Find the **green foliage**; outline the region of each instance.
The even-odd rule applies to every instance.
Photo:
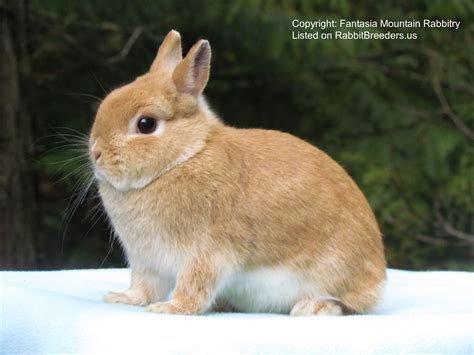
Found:
[[[210,83],[206,91],[212,107],[231,125],[242,127],[262,127],[288,131],[306,139],[329,153],[347,169],[366,194],[377,215],[384,235],[390,266],[408,268],[455,268],[472,269],[474,222],[474,149],[469,133],[474,128],[474,4],[470,1],[432,1],[398,2],[385,0],[373,3],[344,1],[287,1],[243,0],[230,2],[149,0],[137,2],[125,1],[70,1],[36,0],[31,3],[32,105],[39,136],[48,134],[51,127],[69,127],[87,133],[98,103],[83,94],[101,97],[107,92],[147,70],[164,35],[173,27],[181,32],[186,50],[201,36],[209,39],[213,49],[213,66]],[[419,40],[392,41],[296,41],[291,39],[291,20],[295,19],[403,19],[444,18],[462,21],[461,29],[417,29]],[[107,252],[108,234],[105,222],[91,233],[88,245],[82,239],[91,222],[82,220],[90,205],[86,204],[73,219],[67,233],[64,265],[73,266],[96,266]],[[40,163],[41,196],[45,202],[43,235],[59,234],[56,221],[65,207],[57,198],[63,194],[71,194],[72,182],[52,186],[52,170]],[[65,157],[46,153],[41,161],[57,161]],[[67,174],[75,169],[73,164],[62,167],[61,174]],[[121,255],[113,254],[111,264],[115,264]],[[460,120],[468,130],[460,129],[455,120]],[[38,144],[38,152],[45,150],[44,144]]]

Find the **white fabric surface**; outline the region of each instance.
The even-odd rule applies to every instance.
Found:
[[[389,270],[385,300],[374,315],[338,317],[311,317],[295,318],[283,315],[255,314],[212,314],[201,316],[158,315],[145,312],[141,307],[104,304],[101,297],[109,290],[118,291],[128,287],[129,271],[124,269],[104,269],[46,272],[1,272],[0,353],[63,353],[70,352],[127,353],[131,354],[152,353],[156,354],[201,352],[206,354],[215,353],[268,353],[277,354],[326,352],[337,353],[458,353],[474,354],[474,273],[456,272],[413,272]]]

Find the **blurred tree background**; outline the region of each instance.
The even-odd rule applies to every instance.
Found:
[[[366,194],[377,216],[383,232],[390,267],[414,269],[474,269],[474,3],[470,1],[326,1],[252,0],[218,1],[207,0],[193,1],[156,0],[126,1],[1,0],[3,47],[9,35],[16,47],[16,65],[10,66],[18,78],[22,108],[31,120],[0,136],[2,164],[28,157],[29,165],[18,168],[24,180],[27,203],[11,205],[13,178],[7,179],[5,169],[0,180],[1,205],[2,219],[0,223],[8,227],[17,219],[30,231],[1,228],[2,249],[16,258],[0,261],[0,266],[15,268],[92,268],[124,265],[121,249],[113,240],[93,188],[87,196],[80,195],[84,174],[81,146],[74,137],[81,132],[87,134],[100,100],[114,88],[133,79],[147,70],[164,35],[173,28],[181,32],[185,52],[200,36],[209,39],[213,52],[211,80],[205,92],[211,105],[228,124],[238,127],[257,127],[287,131],[305,139],[324,150],[344,166]],[[418,32],[417,40],[292,40],[292,21],[296,19],[448,19],[461,21],[460,29],[400,29],[401,32]],[[28,146],[17,156],[5,147],[19,141]],[[8,70],[2,61],[2,80]],[[31,134],[31,143],[23,142]]]

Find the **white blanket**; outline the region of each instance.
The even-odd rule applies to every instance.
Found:
[[[0,320],[0,353],[81,353],[100,352],[137,354],[146,353],[162,354],[167,353],[263,353],[278,354],[327,352],[334,353],[457,353],[474,354],[474,273],[454,272],[413,272],[389,270],[385,300],[373,315],[337,317],[309,317],[295,318],[284,315],[215,313],[201,316],[178,316],[147,313],[140,307],[102,303],[102,295],[110,290],[119,291],[128,287],[129,270],[105,269],[46,272],[1,272],[0,297],[1,301]]]

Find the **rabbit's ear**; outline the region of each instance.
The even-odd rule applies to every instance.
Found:
[[[151,66],[150,71],[151,72],[155,71],[161,68],[167,71],[173,71],[178,64],[182,59],[181,38],[180,34],[176,30],[171,30],[167,35],[159,48],[157,55]]]
[[[173,73],[172,78],[175,85],[179,91],[190,94],[197,97],[204,89],[209,78],[211,54],[211,49],[208,40],[199,40],[190,50],[186,56],[177,66]]]

